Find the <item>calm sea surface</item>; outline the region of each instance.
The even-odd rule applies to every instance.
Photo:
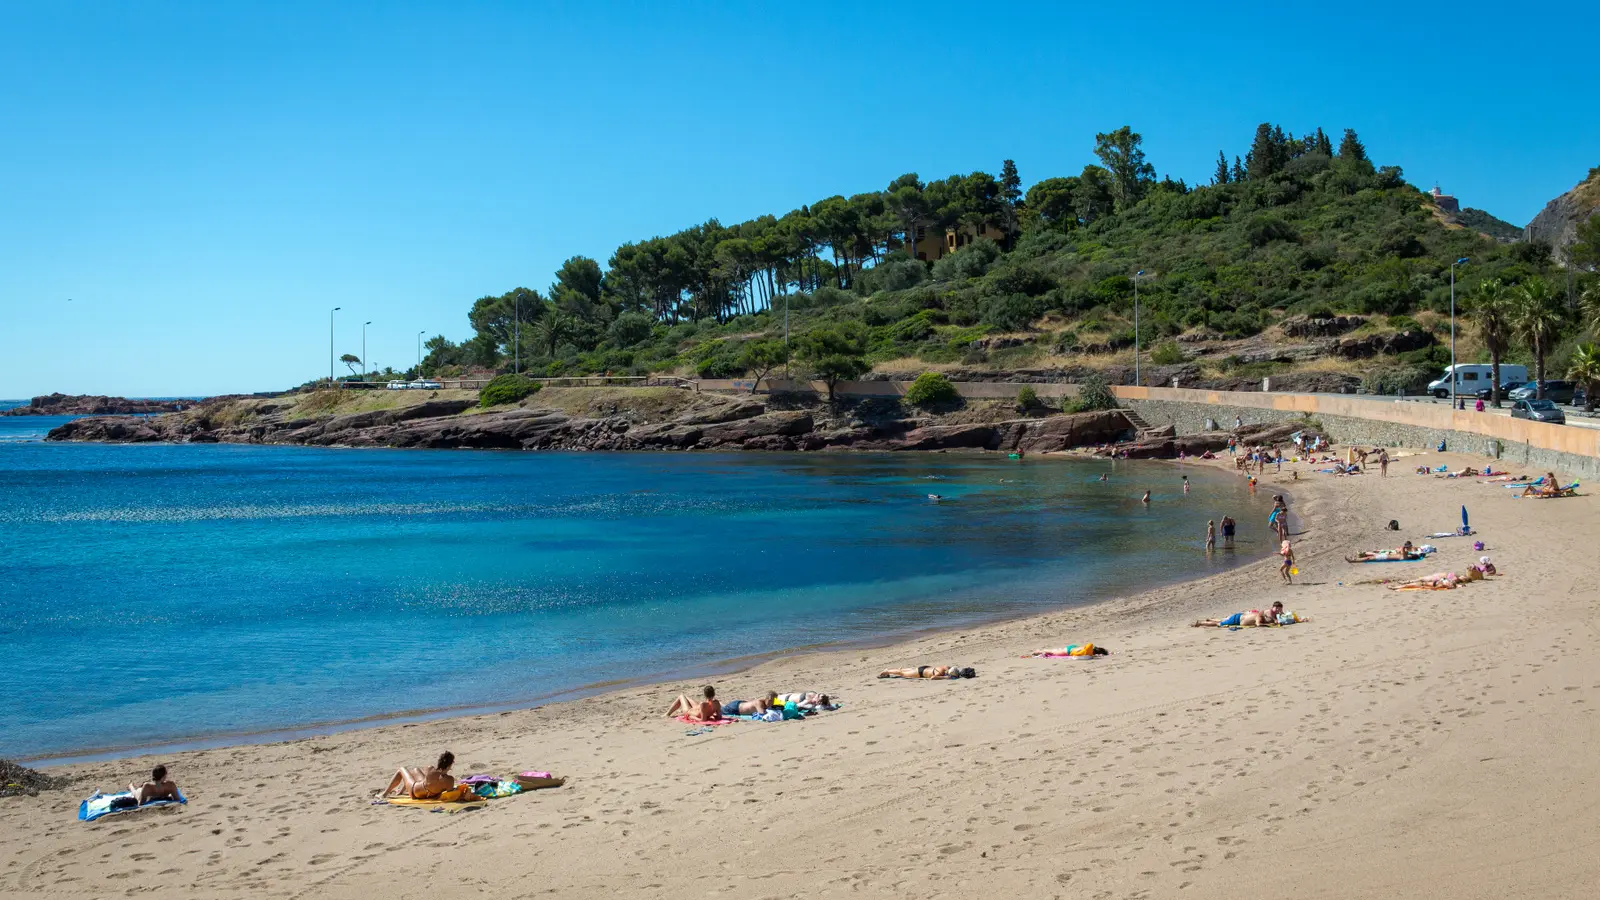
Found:
[[[45,444],[39,438],[61,418],[0,418],[0,692],[9,705],[0,734],[0,757],[40,757],[270,731],[405,712],[524,703],[606,681],[692,674],[729,659],[825,642],[863,640],[1065,606],[1235,565],[1269,549],[1260,541],[1209,561],[1201,553],[1205,521],[1230,513],[1250,523],[1266,508],[1231,477],[1191,469],[1192,493],[1182,495],[1178,469],[1167,465],[917,454],[599,454],[332,450],[290,447]],[[1147,486],[1156,494],[1148,510],[1137,499]]]

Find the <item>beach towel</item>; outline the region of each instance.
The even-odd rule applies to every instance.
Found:
[[[730,722],[734,721],[736,717],[726,717],[716,720],[703,720],[686,715],[676,716],[675,720],[681,723],[695,725],[711,727],[729,724]]]
[[[112,810],[111,803],[120,798],[132,798],[134,793],[125,791],[113,794],[97,794],[81,802],[78,814],[79,821],[91,822],[105,816],[162,806],[183,805],[188,802],[180,790],[176,800],[156,800],[141,805]]]
[[[1083,659],[1093,659],[1095,647],[1094,643],[1086,643],[1082,645],[1069,645],[1064,647],[1035,651],[1025,658],[1040,658],[1049,659],[1060,658]]]
[[[478,809],[488,805],[488,800],[480,799],[461,801],[446,801],[435,799],[422,800],[404,797],[387,798],[374,801],[373,805],[386,805],[429,809],[430,811],[452,813]]]

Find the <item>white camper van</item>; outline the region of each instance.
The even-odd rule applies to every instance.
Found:
[[[1455,379],[1454,393],[1472,397],[1480,390],[1491,387],[1493,368],[1490,364],[1460,364],[1446,367],[1442,376],[1428,385],[1428,391],[1438,398],[1449,398],[1452,393],[1452,375]],[[1501,388],[1513,384],[1524,383],[1528,380],[1527,367],[1522,365],[1501,364],[1500,368]]]

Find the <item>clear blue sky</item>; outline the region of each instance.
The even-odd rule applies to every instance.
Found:
[[[369,360],[402,368],[414,361],[417,331],[465,338],[470,301],[520,285],[544,290],[562,259],[579,253],[605,261],[617,243],[670,232],[714,216],[726,223],[881,186],[907,170],[932,178],[1017,161],[1025,182],[1075,172],[1090,160],[1093,133],[1131,123],[1160,173],[1204,182],[1219,149],[1242,154],[1258,121],[1277,121],[1292,131],[1356,127],[1376,160],[1520,225],[1600,162],[1600,69],[1585,48],[1600,19],[1593,4],[1391,4],[1171,6],[1042,3],[1010,11],[983,4],[681,4],[0,2],[0,398],[48,391],[180,395],[283,388],[327,372],[328,308],[340,305],[338,351],[360,353],[360,323],[367,320]]]

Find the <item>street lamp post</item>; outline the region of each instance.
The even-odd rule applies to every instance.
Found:
[[[417,332],[417,376],[421,378],[420,365],[422,357],[421,351],[422,347],[422,337],[425,333],[425,330]]]
[[[334,364],[335,360],[334,355],[334,313],[342,309],[342,307],[335,307],[330,310],[330,387],[334,385],[335,373]]]
[[[1455,292],[1455,267],[1469,262],[1469,257],[1462,257],[1451,263],[1450,270],[1450,312],[1451,322],[1450,331],[1451,353],[1451,393],[1452,405],[1457,404],[1457,395],[1460,379],[1459,373],[1456,367],[1456,315]],[[1491,396],[1497,396],[1499,385],[1491,385]]]
[[[363,322],[362,335],[362,365],[363,381],[366,381],[368,373],[366,334],[366,327],[372,323],[371,321]]]
[[[1138,270],[1134,276],[1135,335],[1136,354],[1135,359],[1135,386],[1142,384],[1141,376],[1140,361],[1142,353],[1140,339],[1140,315],[1138,297],[1138,290],[1139,278],[1145,274],[1145,270]]]

